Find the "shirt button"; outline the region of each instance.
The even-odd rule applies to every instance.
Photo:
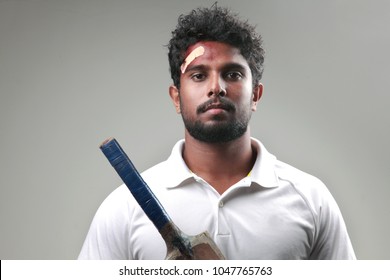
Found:
[[[224,205],[224,202],[222,201],[219,202],[219,206],[221,209]]]

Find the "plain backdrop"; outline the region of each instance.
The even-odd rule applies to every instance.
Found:
[[[215,1],[87,0],[0,0],[0,259],[73,259],[77,257],[95,212],[106,196],[122,183],[99,149],[99,144],[109,136],[116,137],[140,172],[167,158],[175,142],[184,136],[181,116],[176,114],[168,95],[170,80],[166,47],[179,15],[199,6],[211,6]],[[248,19],[263,36],[266,55],[263,83],[266,90],[251,123],[252,135],[260,139],[279,159],[316,176],[324,181],[339,204],[358,258],[363,259],[390,259],[389,191],[390,95],[390,1],[326,0],[267,1],[219,0],[218,5],[230,7],[244,19]]]

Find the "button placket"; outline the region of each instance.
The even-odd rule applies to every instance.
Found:
[[[218,215],[217,217],[218,221],[218,235],[222,236],[226,236],[230,235],[230,232],[227,221],[226,220],[225,214],[226,214],[225,208],[225,204],[227,204],[222,200],[224,199],[220,199],[218,203],[217,211]]]

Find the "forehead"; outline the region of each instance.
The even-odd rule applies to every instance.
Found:
[[[231,62],[243,64],[243,66],[249,66],[245,58],[241,54],[240,50],[237,48],[225,43],[212,41],[202,41],[190,46],[187,50],[185,54],[185,61],[188,65],[208,62],[221,63],[231,63]],[[199,49],[202,49],[203,47],[202,54],[194,56],[192,55],[195,51],[199,53]],[[188,58],[192,60],[188,62]]]

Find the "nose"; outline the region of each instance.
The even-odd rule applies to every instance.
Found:
[[[214,75],[210,77],[210,83],[209,88],[208,97],[217,96],[223,97],[226,96],[227,92],[226,91],[226,86],[224,80],[218,75]]]

